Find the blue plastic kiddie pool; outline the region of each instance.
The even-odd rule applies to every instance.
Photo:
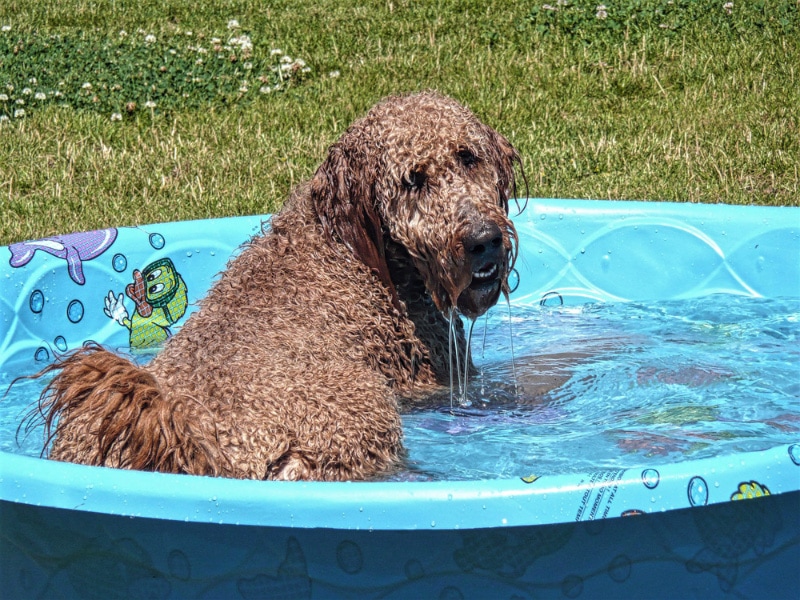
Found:
[[[18,429],[42,382],[17,382],[0,403],[0,583],[3,598],[313,598],[320,597],[441,598],[798,597],[800,587],[800,209],[681,204],[531,199],[515,221],[521,241],[511,308],[527,310],[539,320],[516,336],[517,371],[525,370],[524,352],[537,353],[540,332],[582,331],[614,307],[624,311],[611,328],[663,319],[660,335],[713,358],[718,347],[734,357],[723,367],[699,358],[676,368],[681,355],[634,370],[628,384],[605,388],[595,383],[608,371],[624,371],[647,345],[650,333],[621,332],[614,343],[618,370],[599,357],[583,360],[564,389],[547,392],[529,412],[470,410],[408,416],[406,437],[411,459],[430,463],[390,481],[347,483],[260,482],[118,470],[63,463],[41,458],[41,430]],[[0,248],[0,383],[4,391],[15,377],[36,372],[60,354],[90,341],[148,356],[140,341],[175,333],[240,244],[260,232],[265,215],[112,229],[65,235]],[[414,447],[429,427],[466,457],[472,434],[512,462],[512,472],[488,477],[437,475],[437,459]],[[170,275],[162,296],[149,298],[151,309],[142,317],[136,292],[124,293],[137,277],[157,271]],[[765,316],[753,328],[715,303],[720,298],[756,303]],[[713,394],[717,380],[727,380],[755,395],[727,406]],[[529,436],[508,446],[489,437],[520,418]],[[619,409],[640,387],[659,395],[647,410]],[[777,378],[758,376],[756,364],[779,347]],[[573,425],[594,419],[598,448],[574,434]],[[104,309],[109,295],[127,307],[128,321],[110,318]],[[523,450],[547,434],[556,442],[526,458]],[[511,310],[501,303],[491,311],[501,326]],[[559,462],[545,463],[547,455],[560,453]]]

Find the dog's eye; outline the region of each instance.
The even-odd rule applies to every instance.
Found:
[[[465,167],[470,168],[477,164],[478,159],[473,152],[468,149],[461,149],[457,152],[457,156],[459,160]]]
[[[427,177],[425,173],[419,170],[411,170],[408,175],[403,178],[403,184],[406,189],[410,191],[419,191],[426,185]]]

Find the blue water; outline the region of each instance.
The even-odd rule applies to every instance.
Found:
[[[473,327],[472,350],[477,372],[470,377],[465,395],[456,392],[453,406],[447,389],[418,410],[404,416],[408,468],[392,478],[401,480],[484,479],[576,472],[661,464],[763,449],[797,440],[800,429],[800,299],[760,299],[728,295],[718,295],[692,300],[644,303],[592,304],[570,307],[527,306],[497,307]],[[18,426],[37,397],[42,381],[21,381],[0,402],[0,450],[38,456],[42,443],[42,427],[17,434]],[[0,389],[4,390],[15,376],[36,371],[41,365],[31,364],[0,365]]]
[[[483,319],[474,327],[472,350],[479,373],[470,380],[467,393],[468,407],[449,408],[449,396],[442,396],[440,410],[418,412],[404,417],[411,473],[399,476],[422,479],[480,479],[551,474],[658,464],[765,449],[797,440],[800,429],[800,299],[759,299],[726,294],[690,300],[646,303],[590,304],[573,307],[512,307],[510,335],[508,309],[497,306],[490,314],[483,343]],[[511,367],[510,339],[514,339],[515,369]]]

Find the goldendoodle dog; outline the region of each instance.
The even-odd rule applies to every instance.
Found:
[[[517,235],[507,215],[519,156],[509,142],[454,100],[432,92],[386,98],[353,124],[332,147],[311,180],[298,187],[263,235],[253,238],[220,276],[196,312],[150,363],[143,367],[97,346],[85,347],[58,360],[43,372],[54,375],[39,399],[52,459],[122,468],[243,478],[341,480],[372,478],[397,468],[404,456],[399,406],[411,404],[449,382],[453,342],[463,358],[466,343],[457,313],[474,320],[508,293],[507,278],[516,256]],[[457,323],[454,343],[450,334],[450,319]]]

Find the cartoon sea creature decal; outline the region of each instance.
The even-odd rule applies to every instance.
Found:
[[[69,277],[80,286],[86,282],[83,270],[83,261],[91,260],[102,254],[113,244],[117,237],[117,228],[106,229],[63,235],[16,243],[9,246],[11,252],[10,265],[15,268],[23,267],[31,261],[36,251],[40,250],[67,261]]]
[[[737,491],[732,494],[730,499],[733,501],[763,497],[771,495],[769,490],[766,486],[755,481],[748,482],[743,482],[739,484]]]
[[[551,527],[498,530],[478,530],[462,533],[463,547],[454,551],[453,558],[458,567],[465,572],[491,573],[506,579],[516,579],[524,575],[525,571],[538,559],[558,552],[569,542],[576,527]]]
[[[736,492],[731,495],[731,502],[718,503],[712,511],[692,511],[696,528],[704,547],[686,562],[686,568],[691,573],[709,572],[715,574],[722,592],[730,593],[737,584],[740,568],[743,564],[752,563],[747,557],[762,557],[775,543],[776,534],[782,527],[780,513],[774,511],[772,504],[760,502],[743,502],[739,500],[770,495],[765,486],[755,481],[741,482]]]
[[[122,292],[116,297],[111,290],[104,300],[104,311],[107,316],[130,330],[130,347],[140,349],[158,345],[172,335],[170,327],[185,314],[188,305],[186,284],[168,257],[153,262],[146,266],[143,271],[133,270],[134,282],[126,287],[125,294],[134,301],[136,308],[131,318],[125,306]]]
[[[285,560],[278,567],[276,576],[260,573],[251,578],[240,577],[237,582],[237,588],[241,597],[245,600],[267,598],[289,598],[304,599],[311,598],[311,587],[312,581],[308,573],[307,562],[297,538],[291,537],[287,539]]]

